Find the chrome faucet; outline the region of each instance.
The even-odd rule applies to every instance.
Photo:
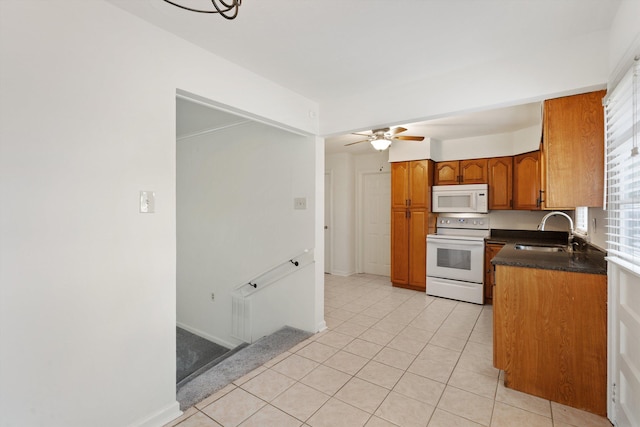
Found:
[[[574,225],[572,220],[570,216],[562,212],[558,211],[554,211],[545,215],[542,219],[540,223],[537,228],[540,231],[544,231],[545,225],[548,218],[555,215],[559,215],[565,217],[569,222],[569,226],[570,228],[568,238],[568,248],[570,251],[573,250]]]

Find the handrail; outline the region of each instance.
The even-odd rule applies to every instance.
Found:
[[[238,285],[233,288],[233,292],[241,294],[243,296],[247,296],[256,292],[259,291],[258,286],[262,289],[274,282],[292,273],[296,269],[289,269],[278,275],[270,276],[278,270],[289,265],[290,264],[295,267],[301,267],[310,263],[313,262],[313,259],[309,260],[307,255],[312,254],[311,249],[304,249],[303,251],[292,257],[290,257],[285,260],[255,276],[255,277]]]

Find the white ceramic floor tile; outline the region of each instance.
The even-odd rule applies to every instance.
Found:
[[[298,427],[302,425],[301,421],[296,419],[269,404],[261,409],[241,424],[240,427],[263,427],[267,426],[290,427]]]
[[[440,427],[516,426],[549,427],[611,427],[608,419],[503,387],[503,374],[492,366],[493,338],[492,307],[427,296],[423,293],[392,287],[387,277],[363,274],[348,277],[325,275],[325,319],[329,330],[311,337],[204,400],[167,426],[176,427],[294,426],[369,427],[417,426]]]
[[[585,411],[563,405],[555,402],[551,402],[552,415],[554,422],[562,422],[573,426],[586,427],[611,427],[611,424],[608,419]]]
[[[402,377],[395,386],[393,391],[434,406],[438,403],[445,389],[445,384],[409,372],[405,372]]]
[[[321,365],[301,380],[302,383],[328,395],[333,395],[352,377],[345,373],[323,365]]]
[[[476,395],[472,393],[449,386],[447,386],[437,407],[443,410],[460,416],[485,426],[489,426],[493,410],[494,400]]]
[[[411,364],[415,360],[415,355],[411,354],[398,350],[389,347],[385,347],[372,359],[379,362],[399,369],[406,370]]]
[[[374,413],[389,393],[389,390],[382,387],[355,377],[354,377],[335,394],[335,397],[368,413]]]
[[[496,395],[496,401],[497,401],[547,417],[551,418],[551,406],[550,401],[542,398],[511,389],[505,387],[502,379],[499,379]]]
[[[337,399],[332,398],[306,422],[313,427],[356,427],[363,426],[368,420],[370,416],[368,413]]]
[[[496,402],[494,408],[491,424],[491,427],[506,427],[517,426],[540,427],[553,427],[553,423],[551,419],[528,411],[498,402]]]
[[[426,422],[431,416],[435,408],[427,403],[421,402],[403,395],[393,392],[391,392],[378,409],[375,414],[378,417],[382,418],[400,426],[414,427],[420,427],[425,426]]]
[[[454,414],[444,411],[440,409],[436,409],[433,414],[429,422],[428,427],[482,427],[482,425]],[[512,427],[525,427],[523,426],[514,426]]]
[[[295,380],[277,372],[269,369],[248,381],[241,386],[243,389],[256,396],[268,402],[290,387],[295,384]]]
[[[404,371],[375,361],[371,361],[356,374],[357,377],[381,386],[388,389],[392,389],[401,377]]]
[[[379,344],[357,338],[345,346],[343,350],[369,359],[373,358],[384,347]]]
[[[261,408],[267,404],[264,401],[239,388],[237,388],[208,406],[201,411],[224,427],[235,427],[251,416]]]
[[[330,396],[314,389],[301,383],[297,383],[274,399],[271,404],[294,417],[302,421],[306,421],[314,413],[330,398]]]
[[[202,412],[198,412],[188,417],[177,425],[177,427],[220,427],[220,424],[217,423],[203,413]]]
[[[275,365],[271,369],[296,380],[299,380],[308,374],[319,365],[319,363],[295,354],[293,354]]]

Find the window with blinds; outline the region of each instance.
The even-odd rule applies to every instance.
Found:
[[[588,207],[576,207],[574,212],[575,218],[574,220],[575,224],[575,232],[582,235],[586,236],[588,233]]]
[[[640,122],[640,62],[637,56],[630,69],[605,99],[606,131],[606,205],[608,224],[608,258],[640,274]]]

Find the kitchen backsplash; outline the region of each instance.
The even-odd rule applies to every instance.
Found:
[[[542,219],[549,211],[494,211],[489,212],[490,222],[490,227],[496,229],[536,230]],[[569,227],[568,221],[563,217],[559,216],[555,216],[548,219],[545,227],[547,230],[568,231]],[[569,216],[574,217],[573,211],[565,211]]]
[[[490,224],[490,228],[497,229],[535,230],[542,219],[549,211],[498,211],[489,212]],[[606,221],[606,212],[599,208],[589,208],[589,227],[587,241],[601,249],[606,249],[606,231],[605,227]],[[553,216],[547,220],[545,230],[568,231],[568,222],[564,217],[558,216]],[[574,211],[563,211],[573,218],[574,218]]]

